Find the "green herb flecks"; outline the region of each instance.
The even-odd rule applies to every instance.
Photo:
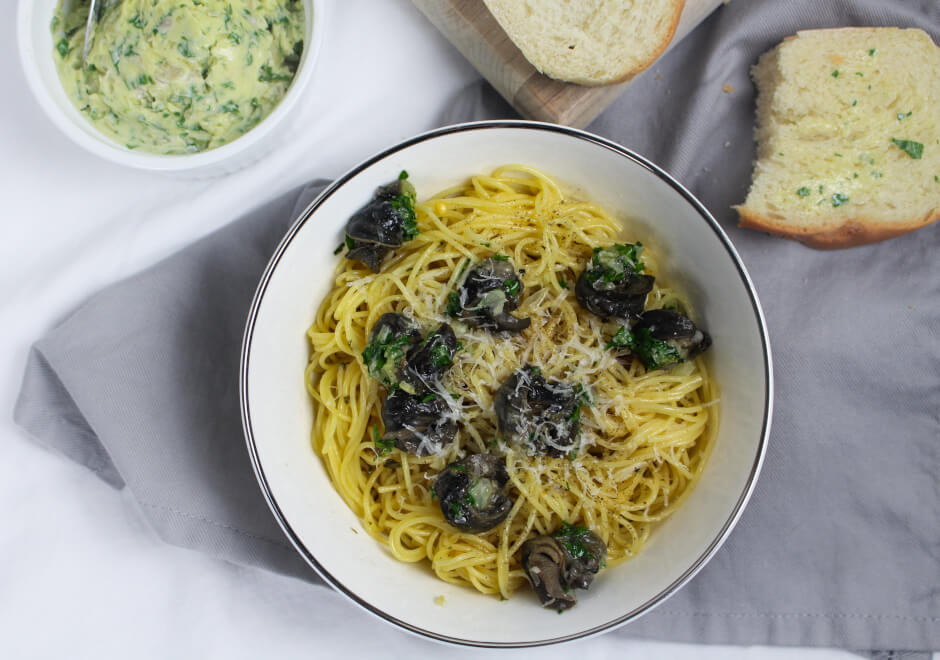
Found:
[[[591,560],[595,559],[594,555],[585,547],[584,540],[589,531],[586,527],[572,525],[563,521],[561,528],[552,535],[559,544],[563,546],[569,555],[575,559],[580,559]]]
[[[391,207],[396,210],[402,219],[403,225],[403,240],[411,240],[417,236],[420,232],[416,222],[416,214],[414,206],[416,199],[416,195],[414,187],[411,183],[407,181],[408,175],[407,171],[403,170],[399,174],[398,179],[401,183],[401,192],[390,200]]]
[[[502,287],[508,296],[513,296],[518,294],[521,289],[521,282],[517,279],[510,279],[504,281]]]
[[[559,286],[564,289],[569,289],[569,287],[565,279],[560,276],[557,279]]]
[[[446,367],[452,365],[452,358],[451,353],[448,348],[444,343],[439,343],[431,349],[431,361],[434,366],[441,367]]]
[[[910,111],[906,113],[897,113],[896,117],[898,121],[902,121],[912,115],[912,111]]]
[[[462,310],[462,306],[460,302],[459,295],[455,292],[453,292],[448,295],[445,310],[448,316],[455,317],[459,315]]]
[[[618,349],[628,347],[632,344],[633,340],[632,334],[626,326],[621,326],[605,347],[605,351],[615,347]]]
[[[912,140],[891,138],[891,142],[900,149],[909,155],[913,159],[921,159],[924,151],[924,144]]]
[[[146,20],[139,12],[135,12],[134,16],[128,21],[133,26],[138,29],[143,29],[146,25]]]
[[[380,436],[378,430],[378,425],[372,425],[373,442],[376,452],[380,457],[392,451],[396,447],[394,439],[385,438]]]
[[[836,193],[831,196],[832,207],[837,207],[841,206],[849,202],[849,196],[842,193]]]
[[[591,406],[591,401],[590,396],[585,388],[581,384],[577,384],[574,389],[575,395],[575,408],[569,416],[569,420],[580,423],[581,408],[584,406]]]
[[[643,245],[639,242],[635,244],[618,244],[605,248],[594,248],[586,279],[592,286],[599,281],[606,283],[618,283],[633,274],[642,272],[645,266],[641,259]]]
[[[294,76],[289,73],[278,73],[274,71],[270,65],[262,65],[259,72],[258,81],[261,82],[290,82]]]
[[[632,341],[629,345],[632,352],[641,360],[648,370],[656,370],[672,364],[682,362],[683,358],[678,349],[667,341],[654,338],[648,328],[641,328],[632,334]]]
[[[372,377],[388,387],[395,387],[398,383],[398,370],[405,355],[406,349],[412,343],[412,338],[407,334],[395,335],[389,327],[384,327],[379,333],[375,340],[367,345],[362,354],[363,361]]]
[[[839,70],[834,70],[830,73],[832,77],[837,78],[839,77]]]
[[[191,58],[195,57],[195,53],[191,49],[189,42],[187,38],[183,37],[177,46],[177,49],[180,54],[187,58]]]

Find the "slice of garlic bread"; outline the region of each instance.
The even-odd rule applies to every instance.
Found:
[[[761,57],[751,73],[758,89],[756,138],[758,150],[751,187],[744,204],[737,206],[741,225],[795,239],[817,248],[841,248],[879,241],[923,227],[940,218],[940,50],[923,30],[888,28],[843,28],[801,31]]]
[[[667,47],[675,32],[685,0],[483,0],[502,28],[535,68],[551,78],[587,85],[602,85],[625,81],[648,67]]]

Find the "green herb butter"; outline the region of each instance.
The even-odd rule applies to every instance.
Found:
[[[90,0],[78,0],[67,17],[58,12],[52,22],[54,53],[60,79],[69,98],[99,131],[126,147],[158,154],[189,154],[219,147],[243,135],[265,118],[284,96],[292,80],[303,49],[304,11],[301,0],[105,0],[87,61],[82,65],[84,30]]]

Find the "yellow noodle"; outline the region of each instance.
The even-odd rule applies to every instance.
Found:
[[[664,371],[647,371],[635,361],[621,362],[604,346],[618,327],[581,309],[574,296],[574,282],[595,247],[624,241],[620,224],[599,206],[570,198],[547,176],[527,166],[511,165],[471,179],[415,206],[420,234],[388,257],[377,275],[358,262],[339,259],[332,286],[307,334],[313,351],[304,376],[314,406],[313,448],[323,461],[336,490],[362,522],[364,529],[404,563],[425,561],[440,579],[506,598],[526,583],[518,555],[525,539],[557,530],[563,521],[588,526],[606,542],[611,566],[640,552],[654,523],[665,518],[681,504],[702,472],[717,426],[716,390],[701,359]],[[438,456],[414,457],[395,450],[379,457],[373,443],[373,429],[382,434],[380,411],[385,392],[368,374],[361,357],[370,329],[382,314],[393,311],[415,318],[425,332],[450,321],[463,345],[443,383],[464,412],[455,441]],[[538,366],[547,377],[585,385],[593,402],[582,411],[583,452],[574,459],[530,456],[498,442],[492,396],[504,380],[524,363]],[[462,533],[445,522],[431,488],[439,470],[464,454],[490,450],[504,454],[514,505],[504,523],[482,534]],[[496,253],[510,255],[525,287],[516,316],[531,317],[531,327],[516,336],[491,335],[445,318],[443,308],[466,266]],[[646,305],[652,308],[675,305],[691,313],[684,296],[658,279]],[[643,250],[646,271],[657,276],[656,254]]]

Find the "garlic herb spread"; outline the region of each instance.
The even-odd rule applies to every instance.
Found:
[[[104,0],[92,47],[84,66],[81,59],[89,0],[78,0],[66,17],[58,10],[52,22],[56,64],[63,87],[73,103],[100,132],[128,148],[159,154],[187,154],[220,147],[247,132],[268,115],[287,92],[303,51],[304,12],[302,0]]]

